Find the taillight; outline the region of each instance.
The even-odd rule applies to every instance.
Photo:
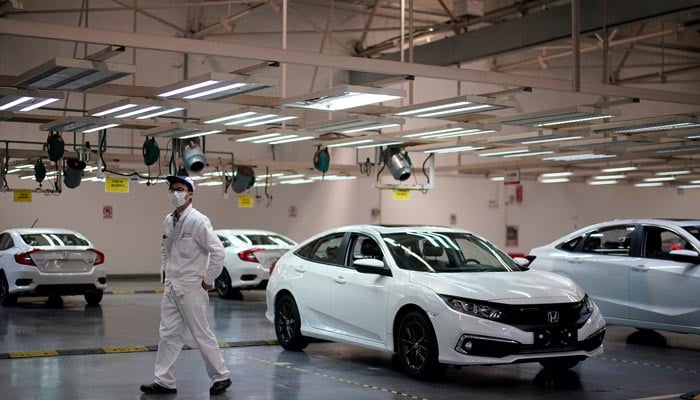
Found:
[[[19,264],[23,265],[32,266],[36,266],[30,254],[40,251],[40,249],[33,249],[28,251],[27,251],[16,254],[14,256],[15,261]]]
[[[258,261],[254,254],[254,253],[263,249],[260,248],[250,248],[252,249],[245,250],[238,253],[238,257],[243,261],[249,262],[258,263]]]
[[[96,258],[93,264],[93,266],[95,266],[103,264],[105,260],[105,254],[95,249],[92,249],[92,248],[88,250],[91,251],[95,253],[97,257]]]
[[[276,265],[279,260],[279,258],[278,258],[271,263],[269,267],[269,274],[272,275],[274,268],[275,270]]]

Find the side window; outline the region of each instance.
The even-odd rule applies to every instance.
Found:
[[[582,251],[585,253],[594,253],[603,255],[628,256],[630,251],[631,240],[635,229],[635,225],[621,225],[601,228],[595,231],[589,233],[584,242]]]
[[[684,239],[676,233],[666,229],[658,227],[644,227],[643,244],[643,256],[647,258],[662,259],[671,259],[669,252],[675,250],[692,249],[692,246]]]
[[[370,237],[365,235],[354,235],[351,242],[351,253],[350,264],[359,259],[374,259],[383,260],[384,257],[380,248],[376,241]]]
[[[230,240],[223,236],[219,235],[217,235],[222,244],[223,247],[226,248],[231,246],[231,244]]]
[[[313,261],[325,263],[338,264],[340,249],[344,235],[343,233],[339,233],[324,237],[314,242],[308,257]]]
[[[578,236],[565,242],[563,242],[557,245],[556,248],[560,250],[569,252],[573,252],[581,241],[582,240],[582,236]]]
[[[0,235],[0,250],[5,250],[15,246],[9,233],[4,233]]]

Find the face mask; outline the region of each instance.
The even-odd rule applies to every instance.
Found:
[[[170,193],[170,200],[172,205],[177,208],[185,204],[186,200],[185,199],[186,193],[184,192],[176,192],[178,191]]]

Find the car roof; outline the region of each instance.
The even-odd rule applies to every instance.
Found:
[[[63,233],[76,234],[82,236],[79,232],[73,230],[61,228],[44,228],[38,227],[40,228],[16,228],[8,229],[4,232],[14,232],[21,235],[29,234],[46,233],[51,233],[58,234]]]
[[[249,229],[218,229],[214,232],[232,235],[260,234],[272,235],[285,236],[281,234],[276,232],[263,230]]]
[[[359,225],[352,225],[340,227],[333,230],[339,232],[358,231],[373,232],[377,234],[384,234],[399,233],[413,231],[446,232],[461,232],[470,233],[472,232],[457,228],[428,225],[387,225],[365,224]]]
[[[658,224],[682,227],[683,226],[696,225],[700,225],[700,219],[675,219],[653,218],[640,218],[636,219],[628,219],[612,220],[599,223],[594,225],[596,226],[600,225],[621,224]]]

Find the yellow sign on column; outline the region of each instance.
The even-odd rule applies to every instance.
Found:
[[[20,190],[14,190],[13,194],[14,196],[14,202],[32,202],[32,190],[22,189]]]
[[[105,192],[110,193],[129,193],[129,178],[119,178],[107,177],[105,183]]]
[[[410,190],[406,189],[393,189],[392,199],[397,200],[409,200],[410,198]]]
[[[242,195],[238,197],[238,207],[241,208],[253,208],[254,206],[254,200],[253,196],[249,195]]]

